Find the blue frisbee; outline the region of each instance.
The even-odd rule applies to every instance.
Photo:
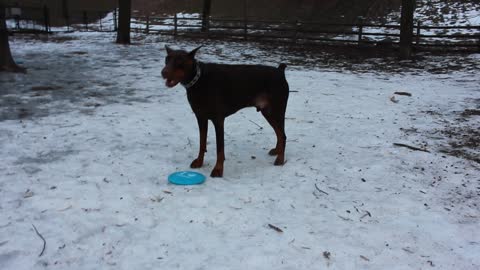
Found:
[[[202,184],[206,179],[206,177],[202,174],[192,171],[179,171],[181,172],[176,172],[169,175],[168,177],[168,181],[173,184],[180,185],[195,185]]]

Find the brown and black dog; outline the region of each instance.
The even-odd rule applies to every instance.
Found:
[[[277,156],[274,165],[283,165],[285,161],[285,155],[286,137],[284,129],[285,115],[289,93],[289,87],[285,77],[286,64],[280,64],[278,68],[261,65],[235,65],[204,63],[195,60],[195,54],[201,46],[189,52],[182,50],[174,50],[165,45],[167,53],[165,60],[165,66],[161,73],[166,82],[166,87],[173,87],[180,83],[186,88],[188,100],[197,119],[200,135],[200,147],[198,157],[190,164],[191,168],[197,168],[202,167],[206,150],[207,139],[208,119],[213,122],[216,134],[217,160],[214,168],[211,173],[211,177],[223,177],[223,164],[225,159],[224,150],[224,119],[245,107],[256,107],[262,114],[273,128],[277,137],[276,147],[268,153]]]

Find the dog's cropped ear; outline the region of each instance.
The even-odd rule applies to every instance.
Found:
[[[202,47],[204,46],[202,45],[200,45],[200,46],[194,49],[190,52],[188,54],[192,59],[194,58],[197,51]]]
[[[169,47],[167,46],[169,45],[165,45],[165,48],[167,52],[167,55],[172,53],[173,50]]]

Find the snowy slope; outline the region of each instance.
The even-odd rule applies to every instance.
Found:
[[[291,92],[287,114],[287,164],[277,168],[266,152],[275,144],[273,131],[254,109],[243,110],[226,120],[226,159],[224,179],[209,179],[201,186],[185,187],[168,185],[165,178],[170,172],[187,169],[198,148],[196,123],[182,88],[166,89],[160,75],[164,55],[163,44],[192,48],[199,44],[156,37],[135,36],[135,46],[114,45],[110,34],[84,33],[62,35],[44,42],[18,38],[11,43],[15,58],[30,70],[27,75],[0,74],[0,98],[2,103],[0,135],[0,269],[350,269],[480,269],[480,242],[478,202],[479,168],[477,163],[445,155],[438,151],[441,142],[420,134],[405,134],[401,129],[416,127],[426,131],[443,126],[444,119],[438,119],[422,111],[437,110],[442,112],[459,111],[476,105],[471,101],[480,99],[478,71],[478,55],[454,56],[465,66],[432,74],[436,67],[456,63],[447,57],[424,57],[425,70],[413,68],[403,72],[374,69],[366,61],[355,68],[339,59],[320,59],[320,55],[306,52],[299,55],[281,47],[256,46],[248,43],[208,43],[198,57],[203,61],[276,64],[286,61]],[[205,166],[198,171],[208,175],[215,161],[213,129],[211,125]],[[395,142],[415,145],[427,140],[429,153],[394,147]],[[33,229],[33,223],[47,241],[45,253],[38,258],[43,243]],[[398,96],[391,102],[393,91],[409,91],[413,97]],[[463,197],[463,191],[478,191],[473,197]],[[271,229],[268,224],[279,227],[283,233]],[[400,65],[389,59],[386,66]],[[478,124],[478,117],[470,120]],[[311,61],[297,62],[298,58]]]

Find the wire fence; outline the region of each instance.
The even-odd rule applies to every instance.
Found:
[[[170,16],[131,16],[131,31],[149,34],[211,38],[225,38],[262,41],[269,40],[291,43],[323,43],[330,44],[398,46],[400,39],[400,24],[377,24],[365,23],[360,19],[355,24],[340,24],[309,21],[264,20],[253,18],[217,18],[211,17],[204,21],[198,14],[185,14],[181,13]],[[98,31],[102,32],[117,31],[117,10],[109,11],[78,11],[66,13],[53,21],[51,20],[48,8],[22,8],[22,14],[15,14],[15,12],[7,12],[7,27],[14,32],[45,32],[49,33],[67,31]],[[415,48],[440,48],[480,50],[480,26],[468,25],[445,26],[423,25],[417,21],[412,34]]]

